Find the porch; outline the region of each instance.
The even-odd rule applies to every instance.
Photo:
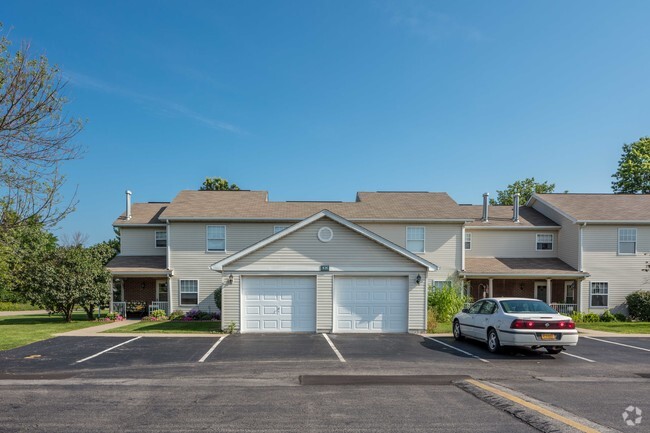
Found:
[[[113,276],[113,287],[110,305],[110,311],[119,313],[125,317],[142,317],[150,314],[156,310],[163,310],[168,316],[171,310],[169,290],[172,271],[165,269],[166,257],[117,256],[106,266]]]
[[[573,311],[580,311],[580,281],[589,275],[576,270],[557,258],[534,259],[492,258],[466,258],[466,270],[460,274],[467,282],[467,292],[474,300],[489,297],[514,297],[535,298],[543,301],[562,314],[570,315]]]

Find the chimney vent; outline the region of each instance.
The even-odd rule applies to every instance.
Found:
[[[515,223],[519,223],[519,200],[520,196],[519,193],[515,193],[514,196],[513,216],[513,220]]]
[[[488,216],[488,202],[489,192],[488,194],[487,192],[483,194],[483,211],[482,220],[483,222],[487,222],[489,221]]]
[[[132,218],[132,214],[131,197],[132,193],[130,190],[126,190],[125,195],[126,193],[126,220],[130,220]]]

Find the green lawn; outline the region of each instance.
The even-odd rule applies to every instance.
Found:
[[[65,322],[60,315],[34,315],[12,316],[0,317],[0,350],[6,350],[26,345],[35,342],[51,338],[55,334],[89,327],[103,324],[104,322],[87,321],[85,313],[73,313],[73,322],[69,323]]]
[[[428,333],[452,333],[452,324],[443,322],[441,323],[437,323],[437,326],[432,330],[428,330]]]
[[[577,323],[576,326],[580,328],[602,331],[614,332],[628,334],[650,334],[650,322],[597,322],[595,323]]]
[[[39,310],[40,308],[34,306],[28,303],[20,303],[4,302],[0,302],[0,311],[22,311]]]
[[[216,321],[203,322],[195,321],[167,321],[157,322],[139,321],[135,323],[103,332],[112,333],[221,333],[221,321]]]

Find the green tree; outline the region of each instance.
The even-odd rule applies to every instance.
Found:
[[[642,137],[637,141],[630,144],[624,144],[616,173],[611,176],[616,180],[612,182],[612,190],[616,193],[639,194],[646,194],[650,193],[650,137]]]
[[[534,193],[542,194],[543,193],[552,193],[555,189],[555,184],[549,184],[547,180],[542,183],[536,182],[534,177],[518,180],[508,186],[503,190],[497,190],[497,195],[496,199],[490,199],[490,205],[513,205],[513,198],[515,193],[520,193],[520,203],[525,204]]]
[[[241,189],[235,184],[231,184],[225,179],[218,177],[209,177],[205,179],[202,185],[199,189],[201,191],[237,191]]]
[[[27,42],[12,52],[10,41],[0,33],[0,217],[1,229],[6,229],[6,224],[10,221],[17,224],[36,218],[45,227],[52,227],[74,209],[75,198],[68,202],[64,201],[61,192],[65,179],[60,173],[61,163],[78,158],[82,149],[71,141],[82,130],[83,122],[69,117],[65,109],[67,101],[64,95],[65,83],[57,66],[50,66],[45,56],[32,57]],[[5,213],[12,213],[11,218],[4,218]]]
[[[20,275],[23,282],[23,294],[32,303],[57,313],[61,313],[69,323],[72,319],[72,312],[76,306],[82,306],[91,320],[94,306],[107,303],[110,298],[110,284],[111,276],[104,266],[107,259],[114,251],[110,244],[100,244],[89,248],[78,245],[56,247],[53,251],[41,255],[38,261],[32,262],[31,267]]]

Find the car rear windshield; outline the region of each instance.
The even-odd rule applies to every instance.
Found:
[[[554,314],[558,314],[555,310],[543,302],[536,300],[505,300],[500,302],[501,305],[505,313],[537,313]]]

